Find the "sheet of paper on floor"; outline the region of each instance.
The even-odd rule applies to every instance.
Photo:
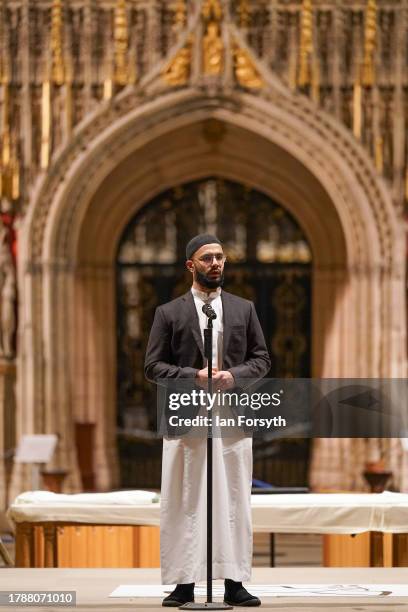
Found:
[[[252,584],[246,586],[251,593],[260,597],[366,597],[408,597],[408,584],[296,584],[262,585]],[[121,585],[111,593],[109,597],[164,597],[173,590],[175,585]],[[225,589],[222,584],[213,585],[213,597],[222,598]],[[206,597],[206,585],[197,585],[195,589],[195,597]]]

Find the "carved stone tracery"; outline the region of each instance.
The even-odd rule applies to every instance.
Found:
[[[113,486],[117,478],[113,438],[115,402],[111,378],[115,368],[111,334],[102,334],[96,323],[103,320],[108,330],[113,329],[113,251],[124,217],[172,180],[194,180],[203,172],[241,179],[258,188],[284,190],[271,160],[285,156],[301,166],[306,185],[286,175],[287,206],[298,206],[299,221],[310,222],[298,191],[318,182],[322,200],[320,217],[336,231],[338,252],[331,253],[324,235],[309,225],[317,263],[314,302],[326,314],[314,313],[319,329],[315,341],[314,375],[400,376],[406,373],[402,277],[404,273],[402,212],[406,163],[405,131],[407,108],[404,97],[407,84],[406,58],[398,45],[392,45],[393,33],[401,43],[408,39],[407,15],[403,4],[376,2],[375,19],[381,25],[372,37],[373,6],[314,2],[232,2],[213,0],[202,3],[125,0],[88,1],[5,1],[5,34],[0,34],[12,67],[9,83],[11,132],[22,151],[22,191],[11,203],[25,215],[21,230],[20,272],[22,280],[21,298],[27,306],[21,333],[22,355],[20,389],[19,434],[49,429],[63,432],[57,463],[70,467],[69,489],[78,488],[78,475],[70,428],[75,414],[84,418],[102,411],[96,434],[99,487]],[[88,381],[81,377],[84,401],[72,399],[75,341],[85,363],[96,365]],[[107,196],[97,190],[134,155],[135,162],[121,178],[132,199],[120,190]],[[59,65],[58,79],[46,72],[47,46],[53,34],[56,39],[54,61]],[[244,152],[257,142],[265,154],[256,161]],[[88,342],[71,332],[71,325],[86,331]],[[17,493],[25,475],[16,472],[13,488]],[[53,7],[58,29],[49,26]],[[7,138],[1,139],[2,153],[7,152]],[[175,151],[165,146],[169,135]],[[142,158],[149,146],[155,153]],[[371,76],[362,78],[363,66]],[[334,288],[339,299],[332,303]],[[150,173],[157,183],[149,184]]]
[[[219,79],[221,87],[230,81],[230,57],[234,64],[235,87],[253,90],[264,88],[262,70],[268,69],[285,84],[311,98],[313,102],[344,123],[365,146],[377,169],[391,184],[396,205],[402,207],[405,197],[405,180],[408,154],[405,139],[408,108],[404,101],[408,83],[408,60],[405,52],[408,36],[408,9],[403,1],[368,0],[362,4],[349,3],[340,6],[333,0],[323,5],[317,0],[304,0],[296,2],[278,2],[231,0],[205,0],[201,3],[179,0],[169,3],[162,0],[108,0],[98,3],[87,0],[46,0],[35,4],[29,0],[3,0],[0,39],[2,54],[1,74],[7,69],[7,85],[3,78],[0,87],[9,94],[10,141],[14,158],[19,160],[24,171],[20,173],[21,190],[14,189],[9,198],[20,210],[25,209],[28,194],[41,170],[69,139],[71,131],[92,110],[131,84],[147,82],[149,73],[161,66],[164,87],[190,86],[197,77],[196,67],[201,65],[201,77],[208,75]],[[202,22],[195,27],[190,42],[173,52],[179,40],[198,16]],[[250,52],[239,44],[233,34],[237,27]],[[10,171],[3,162],[2,173],[6,182]],[[26,117],[28,109],[33,118],[28,132]],[[3,138],[3,149],[7,148],[7,138]]]

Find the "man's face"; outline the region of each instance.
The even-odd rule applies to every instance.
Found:
[[[202,246],[193,254],[192,259],[187,261],[187,267],[193,274],[194,281],[207,288],[212,289],[222,286],[224,279],[224,269],[225,257],[221,245],[215,243]]]

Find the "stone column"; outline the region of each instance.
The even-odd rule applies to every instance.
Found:
[[[49,433],[56,433],[59,439],[55,455],[50,467],[67,470],[68,474],[64,486],[65,492],[72,492],[80,490],[81,486],[76,454],[72,396],[72,382],[70,364],[70,354],[72,343],[72,310],[74,301],[73,286],[73,266],[68,262],[44,264],[44,276],[43,291],[44,307],[43,312],[44,328],[43,341],[44,345],[45,377],[45,415],[44,432]]]
[[[374,266],[369,269],[350,270],[348,281],[340,291],[336,292],[334,286],[342,286],[336,282],[329,294],[336,295],[335,312],[327,313],[327,304],[315,303],[317,326],[314,330],[315,339],[324,333],[325,345],[325,357],[322,361],[323,368],[319,374],[315,369],[314,375],[331,378],[351,378],[406,377],[406,331],[400,313],[404,311],[403,283],[397,269],[384,272]],[[356,490],[368,488],[362,475],[366,461],[374,455],[385,455],[386,467],[394,471],[394,484],[402,490],[408,490],[408,454],[402,450],[399,439],[318,439],[314,441],[311,468],[311,485],[316,488]],[[327,275],[317,271],[314,300],[319,300],[319,285],[335,280],[336,275],[331,273]],[[329,325],[324,326],[329,318]]]
[[[115,287],[113,267],[109,264],[85,264],[77,269],[75,291],[74,341],[72,345],[73,378],[72,385],[74,400],[74,419],[78,422],[95,423],[95,446],[94,450],[96,485],[97,489],[104,491],[118,485],[118,465],[116,443],[116,325],[114,309]]]
[[[14,362],[8,361],[1,361],[0,364],[0,462],[0,511],[6,509],[9,501],[8,496],[8,487],[11,476],[12,460],[12,453],[16,443],[15,420],[15,409],[16,405],[15,398],[16,367]]]
[[[19,297],[19,315],[17,367],[16,412],[15,423],[16,445],[24,434],[44,433],[44,366],[42,337],[42,269],[41,264],[23,263],[22,258],[19,263],[18,277]],[[31,489],[31,474],[28,465],[14,462],[9,490],[9,501],[12,501],[20,492]],[[24,227],[21,228],[20,240],[24,241]]]

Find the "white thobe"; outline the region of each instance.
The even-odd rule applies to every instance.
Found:
[[[179,439],[163,439],[163,449],[161,500],[161,526],[160,539],[162,584],[190,583],[205,580],[207,576],[206,554],[207,550],[206,515],[207,485],[206,465],[207,443],[206,437],[199,438],[186,437]],[[252,549],[251,491],[252,477],[252,439],[239,432],[233,437],[213,437],[213,550],[212,571],[213,579],[227,578],[237,581],[248,581],[251,575]],[[211,304],[218,316],[213,323],[213,364],[222,370],[222,348],[223,326],[221,289],[209,295]],[[192,289],[202,334],[208,319],[202,312],[202,305],[208,301],[207,295]]]

